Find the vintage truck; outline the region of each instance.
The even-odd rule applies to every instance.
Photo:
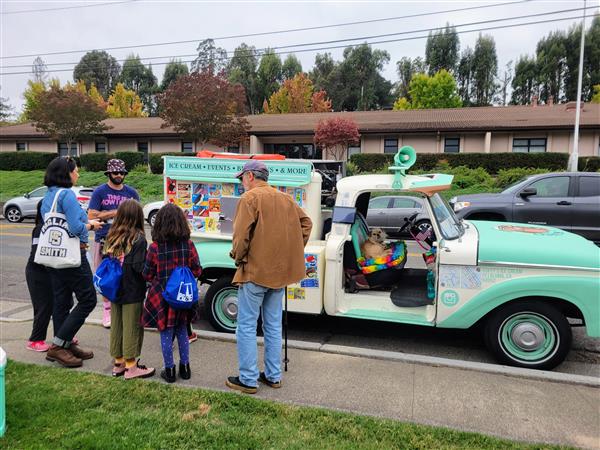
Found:
[[[534,369],[551,369],[562,362],[571,348],[571,325],[585,326],[588,336],[600,338],[600,248],[579,236],[551,227],[500,222],[458,220],[439,193],[450,188],[453,176],[441,174],[411,175],[406,173],[417,157],[413,148],[403,147],[397,154],[389,175],[362,175],[346,177],[338,181],[335,206],[329,214],[321,210],[321,176],[314,171],[311,163],[300,160],[268,160],[268,155],[261,155],[270,171],[269,184],[291,195],[313,220],[313,229],[305,252],[306,278],[296,285],[287,287],[288,308],[291,312],[328,315],[433,327],[465,329],[480,325],[487,347],[501,363]],[[166,156],[164,165],[165,201],[176,203],[186,211],[203,268],[203,282],[210,284],[202,303],[208,319],[218,331],[235,332],[237,309],[237,288],[230,283],[236,267],[229,256],[235,202],[243,190],[235,176],[250,155],[220,157],[212,158]],[[394,251],[394,259],[378,265],[361,257],[361,245],[370,232],[365,220],[371,195],[406,195],[422,197],[433,227],[432,248],[427,254],[429,269],[405,269],[407,253],[403,241],[389,242]],[[410,229],[415,225],[413,217],[397,227]]]

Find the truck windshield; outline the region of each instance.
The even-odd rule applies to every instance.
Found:
[[[453,212],[447,205],[445,201],[437,193],[430,198],[430,203],[436,220],[438,224],[443,237],[445,239],[451,240],[460,237],[464,232],[462,225]]]

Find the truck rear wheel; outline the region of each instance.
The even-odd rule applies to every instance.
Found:
[[[232,276],[222,276],[213,283],[207,291],[204,302],[205,311],[209,321],[214,328],[218,331],[230,333],[234,333],[237,326],[238,298],[238,290],[236,286],[232,285]]]
[[[550,370],[563,362],[571,346],[572,335],[570,326],[565,316],[555,307],[540,300],[536,301],[529,300],[511,303],[499,309],[487,320],[484,331],[486,344],[489,349],[501,363],[513,366],[535,369]]]

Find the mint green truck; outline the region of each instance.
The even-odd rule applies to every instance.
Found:
[[[336,202],[332,213],[321,210],[321,179],[310,162],[299,160],[265,160],[273,187],[291,195],[313,220],[314,227],[305,252],[306,278],[287,289],[288,311],[307,314],[319,314],[442,328],[481,328],[486,346],[500,363],[533,369],[552,369],[564,360],[571,346],[571,326],[584,326],[589,337],[600,337],[600,248],[580,236],[551,227],[514,223],[458,220],[439,193],[450,188],[453,176],[443,174],[411,175],[406,173],[415,160],[415,150],[405,146],[399,152],[389,174],[352,176],[338,180]],[[226,158],[165,157],[165,201],[176,203],[186,211],[203,268],[203,282],[211,284],[203,300],[205,314],[216,330],[235,332],[237,311],[237,288],[230,283],[236,267],[229,256],[231,245],[231,213],[226,207],[242,194],[235,175],[249,155],[234,159]],[[426,253],[427,269],[405,268],[406,260],[422,256],[408,254],[402,240],[387,240],[386,245],[393,250],[393,260],[364,260],[361,249],[370,232],[366,222],[369,199],[377,194],[420,196],[431,220],[430,250]],[[396,224],[399,229],[419,230],[412,215],[406,223]]]

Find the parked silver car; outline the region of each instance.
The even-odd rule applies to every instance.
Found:
[[[47,186],[43,186],[21,196],[13,198],[4,203],[3,212],[4,217],[10,222],[15,223],[20,222],[26,218],[34,218],[36,214],[37,203],[42,200],[47,191]],[[75,193],[80,204],[84,210],[87,210],[94,188],[90,188],[81,186],[75,186],[71,188]]]
[[[415,221],[416,227],[420,230],[432,227],[426,211],[423,207],[423,201],[421,198],[409,196],[380,196],[372,198],[369,202],[369,206],[366,219],[369,227],[378,227],[383,229],[389,235],[398,235],[400,230],[405,223],[405,218],[407,219],[412,215],[417,214]]]

